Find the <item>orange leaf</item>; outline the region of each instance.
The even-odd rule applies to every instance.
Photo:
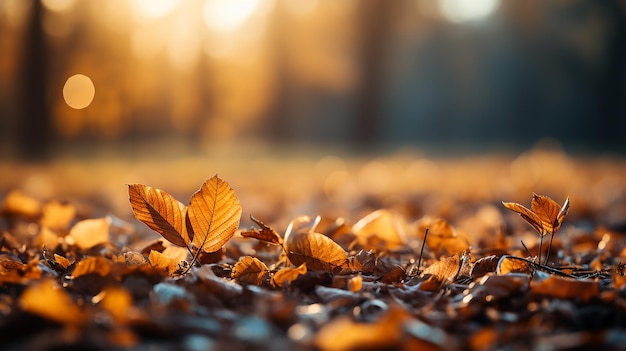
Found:
[[[556,233],[568,211],[569,207],[569,198],[566,199],[562,207],[549,197],[542,195],[533,194],[530,210],[519,203],[507,202],[502,202],[504,206],[513,211],[518,213],[525,220],[541,235],[552,234]]]
[[[587,302],[600,294],[599,283],[593,280],[579,280],[570,278],[554,276],[552,276],[538,282],[533,281],[531,284],[531,292],[535,294],[552,297],[560,299],[570,299],[579,300],[583,302]]]
[[[80,248],[87,249],[99,244],[108,242],[109,238],[109,230],[111,222],[109,218],[100,218],[98,219],[86,219],[76,223],[71,229],[68,237]]]
[[[358,242],[366,249],[380,249],[381,246],[387,249],[398,249],[405,246],[406,240],[400,219],[388,210],[382,209],[370,213],[353,225],[352,229],[357,238]],[[377,245],[377,241],[379,243],[385,245]]]
[[[429,274],[433,276],[438,283],[452,282],[457,276],[460,270],[462,262],[461,258],[458,254],[456,255],[444,258],[436,262],[425,269],[422,274],[425,275]]]
[[[179,202],[174,197],[162,190],[140,184],[128,184],[129,198],[135,217],[144,223],[153,230],[157,232],[173,244],[182,247],[187,247],[191,240],[186,230],[185,221],[186,206]]]
[[[76,214],[76,208],[72,205],[68,203],[62,203],[57,201],[53,201],[43,205],[42,216],[40,222],[42,226],[58,231],[67,231],[70,223],[74,218]]]
[[[77,263],[72,275],[73,278],[89,274],[97,274],[104,277],[108,275],[111,271],[111,261],[103,257],[97,256],[93,256],[85,259]]]
[[[495,272],[499,275],[503,275],[509,273],[530,273],[530,268],[528,262],[521,260],[516,259],[505,255],[500,258]]]
[[[347,258],[347,253],[334,241],[323,234],[312,232],[299,232],[286,235],[286,249],[289,260],[295,265],[299,265],[306,263],[309,270],[320,270],[331,271],[346,264]]]
[[[244,256],[234,266],[231,275],[232,278],[237,280],[237,282],[242,283],[256,285],[261,285],[269,276],[269,270],[264,263],[256,258],[249,256]]]
[[[180,260],[170,257],[162,253],[152,250],[149,255],[148,260],[152,266],[163,270],[167,273],[171,275],[178,271],[179,267]]]
[[[426,246],[435,253],[438,254],[446,253],[452,255],[466,250],[469,246],[469,240],[445,220],[440,218],[434,218],[426,215],[417,221],[418,233],[424,233],[428,227],[429,231],[426,241]]]
[[[216,175],[205,182],[202,186],[191,198],[187,212],[187,226],[188,232],[193,233],[192,243],[200,250],[207,252],[213,252],[218,250],[222,247],[231,239],[238,227],[242,211],[240,203],[233,189],[224,181]]]
[[[253,229],[249,231],[242,231],[241,234],[244,237],[250,237],[266,242],[273,244],[281,245],[283,241],[279,234],[275,230],[271,228],[261,221],[257,219],[251,215],[250,217],[252,221],[254,221],[262,230]]]
[[[24,311],[61,323],[76,325],[80,325],[84,319],[84,315],[76,304],[74,304],[69,295],[53,281],[46,279],[27,288],[20,298],[20,306]]]
[[[307,267],[306,263],[303,263],[296,268],[292,267],[287,267],[283,268],[277,272],[272,276],[271,282],[272,286],[277,287],[282,287],[289,284],[299,276],[305,274],[307,271]]]

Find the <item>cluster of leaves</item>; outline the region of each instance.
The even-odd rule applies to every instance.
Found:
[[[516,203],[504,202],[504,206],[520,214],[540,235],[539,246],[526,248],[527,254],[494,240],[491,247],[472,247],[473,239],[442,218],[422,217],[411,222],[389,209],[375,210],[352,224],[341,218],[295,217],[282,234],[251,215],[257,229],[239,230],[242,209],[234,190],[217,175],[206,181],[185,206],[163,190],[139,184],[128,185],[130,203],[136,218],[166,239],[129,247],[129,241],[136,233],[132,227],[113,217],[82,220],[74,205],[56,202],[41,203],[18,192],[9,193],[2,206],[2,218],[6,225],[0,244],[0,326],[3,344],[17,348],[45,349],[70,346],[108,348],[158,345],[162,349],[253,348],[267,349],[312,348],[327,350],[394,348],[438,350],[552,347],[563,348],[591,346],[618,347],[624,340],[621,331],[626,325],[621,312],[626,303],[626,269],[619,259],[626,250],[626,243],[620,234],[600,229],[584,237],[571,237],[569,242],[553,240],[569,209],[569,198],[562,207],[546,196],[534,194],[530,209]],[[544,256],[543,237],[550,234],[550,243]]]

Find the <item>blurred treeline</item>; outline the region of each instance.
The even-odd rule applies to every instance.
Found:
[[[106,147],[115,144],[172,141],[193,147],[248,144],[339,146],[361,150],[408,145],[439,147],[458,145],[526,147],[543,138],[553,138],[568,147],[580,147],[594,151],[623,150],[626,133],[626,1],[575,0],[571,1],[487,1],[492,11],[478,18],[455,17],[445,10],[455,6],[461,12],[464,1],[431,0],[369,1],[295,0],[88,1],[72,0],[0,0],[0,143],[5,155],[21,157],[41,156],[58,145]],[[77,72],[91,77],[97,90],[94,100],[86,109],[74,110],[65,104],[61,91],[67,78]]]

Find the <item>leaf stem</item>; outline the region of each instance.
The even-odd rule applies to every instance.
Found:
[[[547,265],[548,263],[549,258],[551,253],[551,248],[553,241],[554,233],[552,233],[551,236],[548,250],[546,258],[544,264]]]
[[[424,249],[427,237],[429,230],[428,226],[425,231],[423,242],[421,246],[418,262],[417,266],[418,268],[418,274],[420,273],[421,269],[421,263]]]

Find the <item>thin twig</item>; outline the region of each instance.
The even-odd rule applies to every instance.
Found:
[[[554,233],[551,234],[551,236],[548,251],[544,264],[546,265],[548,264],[549,256],[550,258],[551,248],[554,236]]]
[[[426,241],[427,236],[429,231],[429,228],[426,228],[423,241],[420,252],[417,266],[418,268],[418,274],[420,273],[421,263],[424,249]]]

